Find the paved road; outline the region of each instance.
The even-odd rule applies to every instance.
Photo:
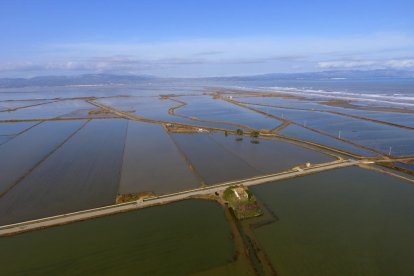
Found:
[[[143,201],[137,202],[136,201],[127,203],[98,208],[61,215],[4,226],[0,226],[0,236],[4,236],[32,230],[54,226],[88,219],[138,209],[150,206],[164,204],[177,201],[196,196],[213,194],[216,192],[220,192],[233,185],[240,185],[251,186],[295,177],[307,174],[315,173],[324,171],[361,164],[366,164],[373,161],[351,160],[339,160],[331,162],[312,166],[312,167],[299,170],[293,170],[275,174],[267,175],[234,181],[225,182],[217,185],[180,192],[147,199]]]

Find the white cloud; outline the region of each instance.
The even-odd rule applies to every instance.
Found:
[[[261,37],[210,39],[199,39],[172,41],[150,42],[97,43],[62,43],[43,46],[52,52],[67,55],[85,56],[90,57],[91,55],[110,56],[121,55],[134,56],[139,59],[189,58],[202,56],[210,59],[233,58],[253,58],[277,56],[294,56],[347,53],[380,51],[410,47],[414,47],[414,37],[404,34],[395,34],[384,33],[362,36],[334,37]]]
[[[4,75],[11,72],[48,72],[64,74],[66,72],[89,72],[140,73],[175,76],[197,76],[268,73],[273,72],[308,71],[325,69],[352,68],[413,68],[413,58],[403,58],[409,56],[414,52],[414,37],[406,34],[384,33],[361,36],[315,37],[280,37],[201,39],[151,42],[93,43],[78,42],[47,44],[33,49],[28,55],[10,60],[6,55],[0,59],[6,62],[0,62],[0,72]]]
[[[359,61],[336,60],[338,61],[328,61],[318,62],[318,66],[321,68],[326,69],[348,68],[365,67],[372,66],[378,64],[376,63],[378,62],[366,60],[368,61],[357,60]]]
[[[389,59],[391,60],[384,59],[379,60],[342,60],[326,61],[318,62],[318,67],[324,69],[414,69],[414,59]]]
[[[386,65],[392,68],[403,69],[414,69],[414,59],[402,59],[398,60],[391,60],[386,63]]]

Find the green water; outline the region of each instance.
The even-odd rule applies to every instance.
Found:
[[[252,188],[257,197],[275,213],[280,220],[254,230],[259,242],[270,258],[279,275],[414,275],[414,207],[414,185],[390,176],[358,168],[346,168],[279,182],[262,185]]]
[[[98,274],[111,275],[127,274],[140,275],[187,275],[191,273],[202,271],[231,262],[234,250],[230,229],[221,206],[214,202],[199,200],[188,200],[164,206],[160,206],[62,226],[23,234],[17,236],[0,238],[0,263],[2,275],[28,274],[33,275],[55,275],[59,274],[82,275]]]

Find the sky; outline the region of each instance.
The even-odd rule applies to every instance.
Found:
[[[0,0],[0,77],[30,77],[42,75],[71,75],[91,73],[138,74],[172,77],[190,77],[223,76],[339,70],[397,69],[414,70],[414,0],[350,0],[346,1],[298,0],[248,0],[174,0],[61,0]]]

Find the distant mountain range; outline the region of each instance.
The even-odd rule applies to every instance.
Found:
[[[355,79],[396,78],[414,78],[414,71],[398,70],[369,70],[365,71],[355,70],[339,70],[337,71],[309,72],[305,73],[276,73],[259,75],[247,76],[214,77],[202,78],[161,78],[148,75],[126,75],[104,74],[87,74],[75,76],[44,76],[29,78],[0,78],[0,88],[14,88],[32,86],[58,86],[81,85],[97,85],[120,84],[135,84],[154,81],[158,81],[191,80],[195,81],[199,80],[208,81],[245,81],[278,80],[310,80],[314,79],[318,80],[335,79]]]
[[[210,79],[235,81],[250,80],[293,80],[298,79],[309,80],[316,79],[320,80],[333,79],[364,79],[387,78],[414,78],[414,71],[400,70],[385,70],[368,70],[364,71],[360,70],[344,70],[328,71],[316,72],[294,73],[275,73],[258,75],[248,76],[220,77],[212,78],[208,78]]]

